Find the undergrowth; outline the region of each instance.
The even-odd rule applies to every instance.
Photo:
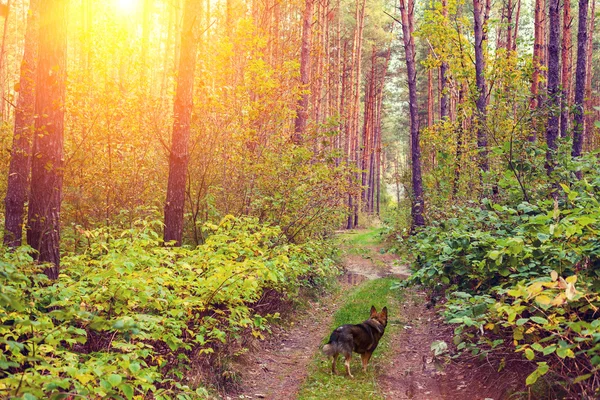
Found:
[[[62,272],[58,280],[50,282],[42,272],[43,266],[35,265],[30,257],[31,249],[23,247],[14,252],[0,251],[0,398],[43,398],[57,399],[71,396],[87,398],[170,399],[204,398],[209,393],[190,378],[190,365],[199,358],[207,357],[224,345],[241,341],[245,334],[261,337],[278,314],[261,312],[257,306],[267,291],[292,299],[303,285],[317,285],[335,272],[331,248],[322,243],[288,244],[280,228],[260,224],[253,218],[236,218],[229,216],[218,225],[206,225],[207,240],[204,244],[195,248],[165,247],[160,236],[160,221],[140,220],[131,229],[116,231],[108,228],[85,232],[90,244],[84,253],[64,257]]]
[[[533,388],[546,387],[536,398],[562,398],[570,396],[587,399],[600,397],[600,295],[600,243],[597,238],[600,231],[600,171],[594,156],[556,171],[556,178],[563,182],[560,186],[542,186],[540,191],[557,190],[555,198],[538,194],[531,202],[509,199],[501,204],[486,199],[478,206],[452,208],[454,217],[436,221],[407,241],[411,252],[415,255],[410,283],[424,284],[433,289],[432,300],[443,302],[442,311],[448,323],[455,325],[455,344],[459,351],[482,360],[495,360],[499,369],[505,368],[507,353],[511,352],[524,361],[529,371],[525,383]],[[574,171],[581,171],[583,179],[576,179]]]

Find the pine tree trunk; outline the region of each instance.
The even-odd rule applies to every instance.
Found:
[[[169,174],[166,201],[164,209],[165,220],[164,237],[164,242],[172,242],[177,246],[181,246],[183,234],[183,220],[189,156],[189,142],[193,100],[194,75],[196,62],[198,41],[198,31],[201,3],[195,0],[185,0],[183,29],[181,35],[181,46],[178,78],[174,104],[174,118],[171,147],[169,157]]]
[[[19,85],[19,94],[16,106],[12,148],[8,175],[7,190],[5,201],[5,223],[4,244],[10,247],[16,247],[22,245],[23,220],[28,191],[31,168],[31,155],[35,121],[34,117],[35,111],[35,84],[38,47],[39,13],[39,0],[31,0],[30,4],[24,43],[24,48]]]
[[[549,25],[550,29],[549,33],[547,69],[548,73],[547,91],[548,95],[548,120],[546,132],[546,141],[547,145],[546,160],[546,168],[549,176],[553,172],[555,163],[554,157],[557,149],[557,140],[559,132],[560,98],[560,92],[559,88],[560,78],[560,53],[559,49],[560,35],[560,16],[559,12],[560,4],[560,0],[549,0]]]
[[[449,108],[449,95],[447,87],[448,81],[447,73],[448,73],[449,66],[447,61],[443,60],[440,67],[440,91],[441,95],[440,100],[440,120],[444,121],[443,120],[448,117],[449,113],[448,106]],[[447,0],[442,0],[442,11],[444,19],[444,24],[447,24],[448,13]]]
[[[11,6],[11,0],[7,0],[7,2],[5,5],[6,12],[4,16],[4,20],[2,42],[0,50],[0,93],[1,111],[2,121],[6,121],[9,119],[6,111],[5,110],[7,103],[5,99],[5,93],[6,89],[4,76],[7,74],[5,72],[6,68],[5,61],[7,58],[5,53],[6,49],[7,34],[8,30],[10,10]]]
[[[576,66],[576,75],[574,104],[573,107],[574,111],[572,157],[577,157],[581,155],[583,146],[584,136],[584,129],[585,107],[584,107],[587,67],[588,27],[588,21],[587,23],[589,0],[579,0],[579,10],[578,33],[577,46],[578,46]]]
[[[421,171],[421,159],[419,135],[419,122],[417,96],[417,89],[414,40],[412,35],[414,31],[413,17],[414,9],[414,0],[400,0],[400,7],[404,46],[406,62],[409,93],[410,129],[411,156],[412,162],[412,184],[413,188],[412,209],[412,230],[425,225],[424,215],[423,217],[424,205],[422,180]]]
[[[473,0],[474,10],[474,25],[475,47],[475,57],[476,83],[478,95],[476,100],[477,114],[477,144],[479,155],[479,167],[482,172],[489,172],[487,133],[485,129],[487,114],[487,102],[486,95],[487,93],[485,75],[484,42],[484,20],[482,20],[483,6],[480,0]]]
[[[35,130],[32,158],[31,191],[28,213],[27,236],[28,243],[36,252],[37,262],[53,264],[44,271],[50,279],[58,278],[60,266],[60,213],[63,178],[63,150],[67,37],[67,0],[45,0],[40,2],[40,23],[38,61],[36,81],[35,110],[36,115]]]
[[[571,78],[572,67],[571,62],[571,27],[572,19],[570,11],[570,0],[565,0],[563,7],[563,31],[562,46],[561,50],[562,54],[562,81],[561,106],[560,129],[560,136],[564,138],[568,135],[569,123],[569,106]]]
[[[592,134],[594,127],[594,115],[590,112],[593,108],[592,88],[593,66],[593,38],[595,29],[596,9],[596,0],[591,0],[591,8],[589,12],[589,20],[587,52],[587,68],[585,91],[585,99],[586,105],[585,109],[589,112],[585,115],[584,130],[584,139],[585,137],[589,149],[593,139]]]
[[[306,0],[305,4],[305,8],[303,16],[303,24],[300,63],[300,82],[303,90],[307,90],[310,80],[311,59],[310,54],[312,43],[312,19],[315,0]],[[300,98],[296,109],[297,115],[295,121],[295,129],[292,137],[292,141],[297,144],[301,144],[306,130],[308,115],[308,103],[309,97],[308,93],[303,93]]]
[[[534,35],[533,65],[533,69],[531,89],[530,108],[533,113],[539,107],[538,100],[540,67],[542,64],[542,16],[543,12],[542,3],[543,0],[535,0]],[[532,131],[530,135],[529,140],[533,142],[537,139],[536,128],[536,123],[534,119],[532,126]]]

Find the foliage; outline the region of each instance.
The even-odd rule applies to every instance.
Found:
[[[205,395],[205,389],[188,387],[184,376],[191,359],[213,352],[218,344],[239,341],[242,335],[251,333],[259,338],[268,327],[268,322],[278,315],[259,315],[252,307],[269,288],[291,297],[313,277],[325,276],[335,271],[326,246],[311,241],[302,246],[286,243],[281,228],[260,224],[256,219],[227,216],[217,225],[208,224],[203,228],[210,233],[205,244],[193,249],[164,247],[159,235],[160,223],[152,220],[137,220],[131,229],[119,231],[107,228],[84,232],[90,239],[88,248],[82,254],[65,257],[63,270],[57,282],[49,282],[30,258],[28,247],[1,254],[0,337],[3,350],[0,360],[0,391],[13,397],[34,398],[62,398],[66,394],[94,397],[144,398],[151,395],[155,398],[188,398]]]
[[[597,197],[600,192],[600,173],[595,154],[578,160],[562,162],[552,178],[566,183],[552,186],[545,183],[528,189],[536,204],[515,200],[520,196],[508,196],[508,201],[503,205],[484,199],[480,206],[452,207],[456,217],[435,222],[409,240],[412,252],[417,255],[414,263],[415,271],[410,281],[435,288],[435,293],[448,292],[448,300],[444,307],[444,313],[449,323],[457,325],[455,343],[460,350],[482,357],[503,353],[507,348],[523,354],[528,361],[537,363],[526,383],[531,384],[546,374],[569,390],[582,394],[597,395],[597,379],[600,362],[600,325],[597,313],[600,302],[597,291],[600,287],[600,249],[597,238],[600,221],[600,204]],[[540,195],[558,189],[556,199]],[[573,179],[576,170],[582,174],[582,179]]]

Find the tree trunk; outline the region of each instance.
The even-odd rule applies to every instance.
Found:
[[[197,54],[199,17],[201,3],[195,0],[186,0],[184,11],[184,23],[181,35],[181,48],[178,78],[174,104],[174,120],[171,146],[169,160],[169,175],[166,201],[164,210],[165,218],[164,242],[173,242],[177,246],[181,246],[183,231],[183,219],[185,200],[185,191],[187,180],[187,173],[189,157],[189,140],[193,101],[194,74]]]
[[[443,122],[443,120],[448,117],[449,113],[448,109],[449,103],[449,94],[447,89],[447,85],[448,81],[447,74],[449,67],[447,60],[443,60],[440,67],[440,91],[441,95],[440,100],[440,118]],[[444,24],[447,24],[448,13],[447,0],[442,0],[442,11],[444,19]]]
[[[487,134],[485,129],[487,114],[487,104],[486,95],[487,93],[485,75],[484,42],[484,30],[482,17],[483,11],[483,6],[480,0],[473,0],[474,10],[474,25],[475,47],[475,57],[476,83],[478,95],[476,100],[477,114],[477,143],[479,154],[479,167],[482,172],[489,171]]]
[[[9,15],[11,4],[11,0],[7,0],[7,2],[5,5],[4,23],[3,30],[2,42],[0,50],[0,92],[1,112],[2,120],[4,121],[8,120],[8,115],[6,115],[5,110],[6,103],[5,96],[5,81],[4,76],[6,75],[5,71],[6,67],[4,62],[7,58],[5,54],[6,48],[7,35],[9,22]]]
[[[411,158],[412,160],[412,184],[413,188],[412,209],[412,229],[426,225],[423,214],[424,204],[421,170],[421,160],[419,136],[419,122],[417,96],[417,89],[414,40],[412,35],[414,31],[413,19],[414,11],[414,0],[400,0],[400,9],[406,62],[409,93],[410,127]]]
[[[540,67],[542,63],[542,16],[543,12],[542,3],[543,0],[535,0],[534,25],[534,38],[533,63],[533,69],[531,89],[530,108],[533,112],[539,107],[538,100],[539,79],[540,71]],[[534,119],[532,126],[532,131],[529,137],[529,141],[535,141],[537,136],[536,133],[536,124]]]
[[[19,85],[19,93],[15,113],[15,122],[13,136],[13,143],[8,175],[7,192],[5,200],[5,223],[4,244],[10,247],[21,246],[25,205],[27,200],[28,186],[31,169],[31,156],[35,119],[35,87],[39,22],[39,0],[31,0],[30,4],[24,43],[24,48]]]
[[[586,69],[587,58],[588,36],[588,25],[587,21],[589,4],[588,0],[579,0],[579,10],[578,33],[577,44],[578,48],[576,66],[576,79],[575,86],[573,131],[572,157],[577,157],[581,155],[582,151],[584,136],[584,110],[585,91],[587,68]]]
[[[300,82],[303,91],[308,89],[310,81],[310,77],[311,59],[310,54],[312,42],[312,20],[314,4],[314,0],[306,0],[305,4],[305,8],[303,16],[303,25],[301,51],[300,64]],[[307,127],[309,93],[303,93],[300,98],[297,105],[297,115],[295,121],[295,129],[292,137],[292,141],[297,144],[301,143]]]
[[[572,19],[570,11],[570,0],[564,0],[563,11],[563,25],[562,52],[562,82],[561,105],[560,130],[560,136],[564,138],[568,135],[569,121],[569,104],[572,66],[571,63],[571,49],[572,45],[571,40],[571,27]]]
[[[589,20],[587,52],[587,68],[585,91],[585,99],[586,105],[585,109],[589,112],[585,115],[584,130],[584,138],[590,146],[593,138],[592,134],[594,127],[594,115],[590,112],[593,108],[592,88],[593,66],[593,37],[595,29],[596,7],[596,1],[592,0],[591,4],[591,8],[589,12]]]
[[[40,21],[38,62],[36,84],[36,99],[35,110],[37,117],[35,125],[35,133],[32,162],[31,191],[28,214],[27,239],[29,245],[36,251],[36,260],[41,263],[52,263],[44,271],[50,279],[58,279],[60,264],[60,213],[63,177],[63,147],[66,65],[67,35],[67,12],[68,0],[45,0],[40,2]]]
[[[548,75],[547,89],[548,101],[548,120],[546,132],[547,151],[546,154],[546,168],[549,176],[553,172],[555,163],[554,156],[557,149],[557,140],[559,132],[560,98],[560,92],[559,88],[560,78],[560,53],[559,49],[560,35],[560,17],[559,12],[560,4],[560,0],[549,0],[549,25],[550,29],[549,34],[547,67]]]

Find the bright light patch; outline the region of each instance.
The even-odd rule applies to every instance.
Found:
[[[118,10],[122,12],[123,13],[128,13],[128,14],[133,12],[137,9],[140,2],[140,0],[115,0]]]

